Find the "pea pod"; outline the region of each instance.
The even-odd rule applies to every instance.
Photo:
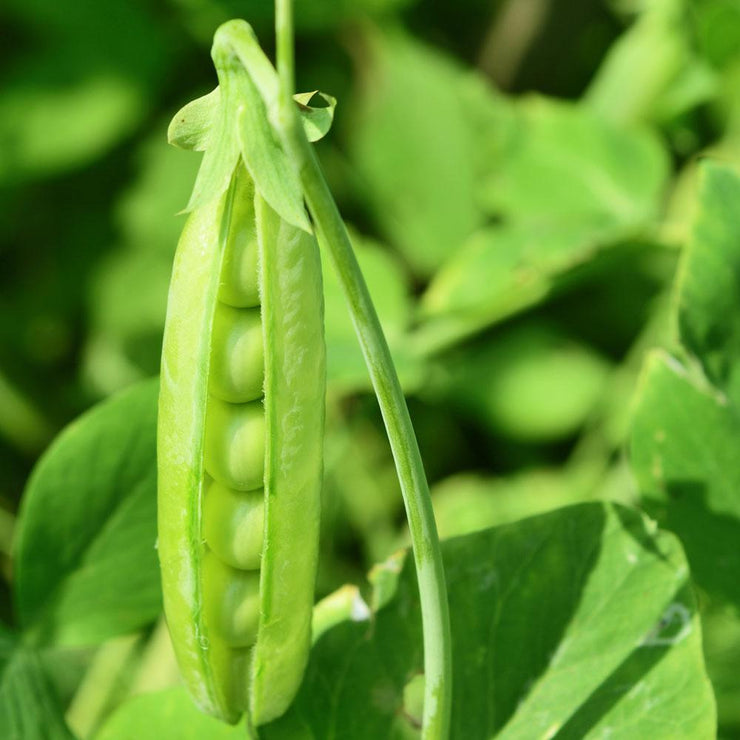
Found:
[[[283,713],[298,689],[308,656],[318,544],[325,382],[321,270],[316,241],[304,224],[289,223],[265,200],[228,128],[240,120],[246,81],[241,70],[234,71],[232,53],[214,47],[220,85],[218,137],[207,138],[198,194],[176,250],[163,347],[158,438],[159,478],[159,551],[167,622],[184,681],[200,708],[233,724],[246,712],[259,725]],[[206,194],[209,185],[221,181],[230,172],[225,189]],[[304,209],[299,199],[292,212]]]

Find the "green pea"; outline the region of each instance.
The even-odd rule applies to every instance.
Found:
[[[236,568],[246,570],[259,569],[263,542],[264,520],[264,490],[246,492],[236,491],[213,480],[206,492],[204,507],[204,531],[206,542],[213,552],[224,562]]]
[[[257,307],[260,303],[258,273],[258,255],[259,251],[254,208],[254,184],[245,171],[237,172],[232,210],[232,221],[234,225],[228,236],[220,276],[219,300],[233,307]]]
[[[202,638],[198,648],[208,655],[207,663],[203,664],[202,669],[207,679],[198,684],[188,683],[188,687],[194,699],[201,709],[212,714],[214,706],[228,707],[233,714],[229,715],[217,714],[220,718],[235,722],[244,712],[248,711],[250,663],[252,650],[251,646],[236,648],[215,636],[210,639]],[[182,672],[183,661],[178,658]]]
[[[245,404],[230,404],[210,396],[208,403],[205,436],[205,471],[219,482],[234,489],[245,491],[263,488],[265,436],[264,413],[261,400]]]
[[[209,377],[211,393],[221,399],[233,403],[240,403],[257,399],[262,396],[264,373],[264,357],[261,320],[258,308],[238,310],[220,302],[216,310],[213,327],[211,367]]]
[[[259,572],[239,570],[227,565],[214,553],[206,553],[203,566],[203,598],[206,611],[206,620],[212,633],[231,647],[250,647],[256,639],[259,619]]]
[[[159,551],[166,618],[183,678],[194,699],[204,710],[233,724],[247,711],[256,726],[283,714],[299,687],[308,657],[318,545],[325,389],[325,359],[320,262],[315,237],[283,221],[255,192],[244,167],[240,163],[227,193],[192,212],[184,228],[175,257],[163,348],[158,430]]]

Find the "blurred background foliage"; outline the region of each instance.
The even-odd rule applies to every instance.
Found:
[[[334,131],[317,147],[330,183],[349,225],[407,392],[430,480],[442,535],[450,536],[597,497],[633,503],[638,493],[624,457],[631,398],[646,350],[675,341],[669,310],[671,281],[691,216],[697,159],[707,155],[740,165],[740,0],[296,0],[299,90],[323,89],[339,98]],[[170,265],[199,157],[166,146],[165,128],[174,111],[216,84],[207,53],[214,28],[229,17],[246,17],[271,51],[272,4],[261,0],[76,0],[6,0],[0,8],[0,524],[4,579],[0,615],[11,622],[8,589],[13,522],[29,470],[57,430],[95,402],[158,371]],[[405,542],[401,499],[382,425],[338,286],[327,264],[325,281],[329,385],[321,595],[348,581],[360,582],[367,568]],[[706,657],[718,692],[722,737],[740,737],[740,621],[730,605],[711,605],[705,624]],[[69,698],[89,655],[54,668],[58,691]]]

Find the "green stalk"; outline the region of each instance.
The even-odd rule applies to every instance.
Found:
[[[429,490],[418,445],[404,396],[387,343],[343,221],[312,149],[299,122],[292,100],[293,62],[292,0],[276,0],[278,71],[281,82],[281,102],[278,124],[284,145],[298,166],[304,192],[322,248],[326,249],[342,286],[383,417],[403,494],[415,561],[420,595],[423,629],[425,688],[422,738],[426,740],[445,740],[449,734],[452,691],[452,668],[450,623],[442,556]]]
[[[282,96],[290,99],[293,93],[295,85],[294,76],[293,14],[292,0],[276,0],[276,50],[278,74],[280,79],[280,87]]]

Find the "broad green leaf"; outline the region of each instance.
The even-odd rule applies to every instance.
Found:
[[[661,123],[707,101],[715,94],[717,83],[712,69],[696,54],[694,38],[696,32],[692,25],[694,10],[688,0],[652,0],[647,3],[633,26],[614,43],[585,96],[586,103],[602,115],[617,122],[655,121]]]
[[[422,45],[400,32],[384,34],[374,30],[365,37],[371,53],[372,66],[352,129],[350,144],[353,162],[379,224],[388,242],[399,249],[418,272],[429,275],[460,246],[483,219],[475,203],[475,176],[478,159],[474,127],[464,109],[464,91],[470,76],[439,51]]]
[[[701,630],[689,583],[688,569],[678,540],[632,510],[609,504],[584,504],[442,543],[450,600],[454,653],[452,737],[470,740],[494,738],[618,738],[626,740],[709,740],[715,733],[714,703],[701,655]],[[287,715],[260,730],[265,740],[308,737],[397,738],[417,736],[412,725],[411,684],[423,668],[418,590],[410,557],[400,570],[397,557],[374,575],[376,590],[372,617],[359,613],[324,632],[314,646],[302,688]]]
[[[609,123],[581,104],[573,104],[537,96],[523,98],[518,105],[517,136],[501,163],[491,169],[481,194],[488,208],[507,219],[518,221],[550,219],[573,223],[580,219],[596,228],[643,229],[657,216],[669,169],[668,157],[659,140],[647,129],[638,126],[624,127]]]
[[[646,508],[665,526],[678,534],[685,546],[696,582],[710,592],[740,604],[740,587],[737,576],[740,565],[740,553],[737,544],[740,533],[740,474],[736,463],[740,432],[740,419],[736,407],[699,372],[687,368],[674,358],[662,352],[655,352],[649,359],[644,370],[631,436],[632,461]]]
[[[669,165],[664,151],[655,137],[640,129],[622,129],[605,122],[584,107],[531,97],[520,104],[518,133],[487,177],[480,193],[491,213],[502,219],[503,223],[479,231],[437,271],[421,301],[423,316],[428,319],[424,327],[422,344],[433,347],[448,343],[539,302],[562,284],[577,268],[593,260],[602,250],[648,234],[655,226]]]
[[[230,726],[202,712],[196,707],[184,688],[175,688],[133,697],[121,705],[110,717],[105,724],[94,736],[95,740],[175,740],[241,740],[246,737],[244,725]]]
[[[679,328],[681,343],[700,363],[709,381],[728,395],[733,402],[740,403],[740,299],[737,288],[740,278],[740,220],[737,215],[740,202],[740,178],[734,170],[711,163],[704,163],[700,188],[699,205],[690,241],[679,273],[677,302]]]
[[[509,226],[503,225],[482,230],[472,237],[453,259],[439,271],[423,295],[420,304],[421,323],[414,333],[418,351],[428,353],[444,349],[489,326],[505,320],[601,275],[600,294],[606,298],[614,288],[617,277],[628,282],[640,281],[630,287],[635,299],[639,297],[638,287],[647,277],[654,282],[654,262],[659,258],[672,263],[672,255],[665,249],[648,241],[621,241],[616,230],[595,219],[575,217],[570,221],[549,217]],[[618,324],[623,315],[608,311],[603,318]],[[626,239],[633,234],[632,230],[624,230],[621,235]],[[615,296],[615,303],[622,304],[622,299]]]
[[[435,275],[421,299],[420,308],[424,320],[420,327],[417,340],[423,348],[434,351],[502,320],[544,300],[555,290],[561,277],[593,258],[600,246],[592,237],[599,232],[594,225],[579,219],[569,223],[552,219],[490,227],[475,234]]]
[[[740,202],[740,178],[732,170],[708,163],[703,168],[698,210],[691,238],[686,250],[678,281],[677,314],[681,346],[678,358],[656,351],[647,362],[638,394],[631,441],[633,466],[647,507],[669,528],[678,533],[684,544],[697,582],[707,590],[740,605],[740,588],[737,577],[740,561],[737,544],[740,533],[740,472],[737,465],[737,452],[740,441],[740,330],[737,282],[740,277],[740,222],[737,215]]]
[[[16,608],[20,624],[32,642],[65,645],[87,645],[138,629],[154,619],[162,607],[156,551],[156,477],[155,444],[157,383],[149,380],[95,407],[66,428],[37,464],[24,494],[15,543],[15,586]]]
[[[609,363],[592,349],[555,330],[539,324],[528,324],[507,333],[496,340],[467,344],[437,360],[428,393],[477,420],[492,430],[515,439],[539,442],[558,439],[573,434],[582,426],[601,398],[610,367]]]
[[[43,670],[39,657],[33,649],[25,646],[3,627],[0,627],[0,736],[5,740],[72,740],[72,734],[65,724],[62,709]]]

